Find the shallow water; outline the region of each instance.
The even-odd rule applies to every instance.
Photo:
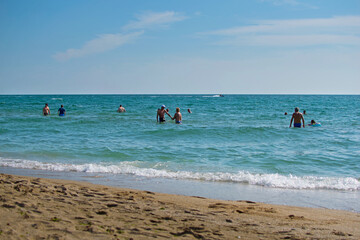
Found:
[[[269,188],[344,191],[360,191],[360,185],[360,96],[302,95],[227,95],[223,97],[208,95],[95,95],[7,96],[1,95],[0,100],[0,167],[7,167],[68,172],[68,171],[108,174],[127,174],[143,177],[224,182]],[[311,118],[321,123],[322,127],[308,127],[300,129],[289,128],[289,124],[294,107],[300,107],[301,112],[306,108],[305,122],[310,123]],[[156,124],[156,111],[164,103],[174,115],[176,107],[180,107],[183,117],[183,124],[178,125],[168,118],[165,124]],[[45,102],[49,104],[52,115],[45,117],[41,114]],[[68,114],[64,117],[59,117],[55,114],[62,103]],[[116,113],[117,108],[121,103],[126,109],[127,113]],[[192,114],[186,113],[188,108],[192,110]],[[285,117],[284,112],[290,113]]]

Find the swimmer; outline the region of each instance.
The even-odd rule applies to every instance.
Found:
[[[306,110],[304,110],[303,113],[303,115],[306,115]]]
[[[121,113],[122,112],[126,112],[126,109],[121,105],[120,105],[117,111],[117,112]]]
[[[192,113],[190,109],[190,108],[186,111],[188,111],[188,113]]]
[[[292,116],[290,123],[290,126],[289,126],[291,129],[291,125],[294,119],[294,128],[301,128],[301,120],[303,124],[304,129],[305,127],[305,123],[304,121],[303,114],[299,112],[299,108],[297,107],[296,106],[295,111]]]
[[[322,125],[314,120],[311,120],[311,124],[308,124],[308,126],[320,126]]]
[[[165,110],[166,106],[164,105],[162,105],[160,110],[159,108],[157,112],[157,118],[156,116],[157,122],[163,122],[167,121],[165,119],[165,113],[171,118],[172,118],[170,114]]]
[[[286,113],[285,111],[284,115],[288,115],[287,111]]]
[[[58,109],[58,112],[59,116],[65,116],[66,115],[66,111],[63,107],[65,106],[61,105],[61,108]]]
[[[44,108],[43,109],[43,115],[45,116],[50,115],[50,110],[48,104],[46,103]]]
[[[180,112],[180,108],[178,106],[176,109],[176,113],[175,113],[173,118],[171,119],[174,120],[175,118],[175,123],[177,124],[181,124],[182,122],[182,116]]]

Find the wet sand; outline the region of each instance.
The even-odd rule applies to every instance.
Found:
[[[177,195],[166,194],[96,185],[88,183],[54,179],[47,179],[0,174],[0,239],[150,239],[154,238],[159,239],[360,239],[360,214],[345,211],[273,205],[246,201],[227,201]]]

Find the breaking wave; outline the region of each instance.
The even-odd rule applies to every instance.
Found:
[[[275,174],[264,174],[252,173],[245,171],[240,171],[236,173],[218,172],[202,172],[180,171],[172,171],[164,169],[144,168],[133,166],[140,163],[136,162],[123,162],[116,164],[93,164],[89,163],[85,164],[43,163],[45,162],[17,159],[12,159],[0,158],[0,167],[7,167],[55,171],[97,173],[122,174],[128,174],[145,177],[155,177],[177,179],[199,180],[206,181],[214,181],[240,183],[252,185],[256,185],[273,188],[300,189],[320,189],[339,190],[356,191],[360,190],[360,181],[352,177],[334,177],[300,176]]]

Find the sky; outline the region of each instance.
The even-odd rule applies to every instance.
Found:
[[[77,0],[67,1],[53,0],[0,0],[0,94],[360,94],[360,0],[355,0],[195,0]]]

